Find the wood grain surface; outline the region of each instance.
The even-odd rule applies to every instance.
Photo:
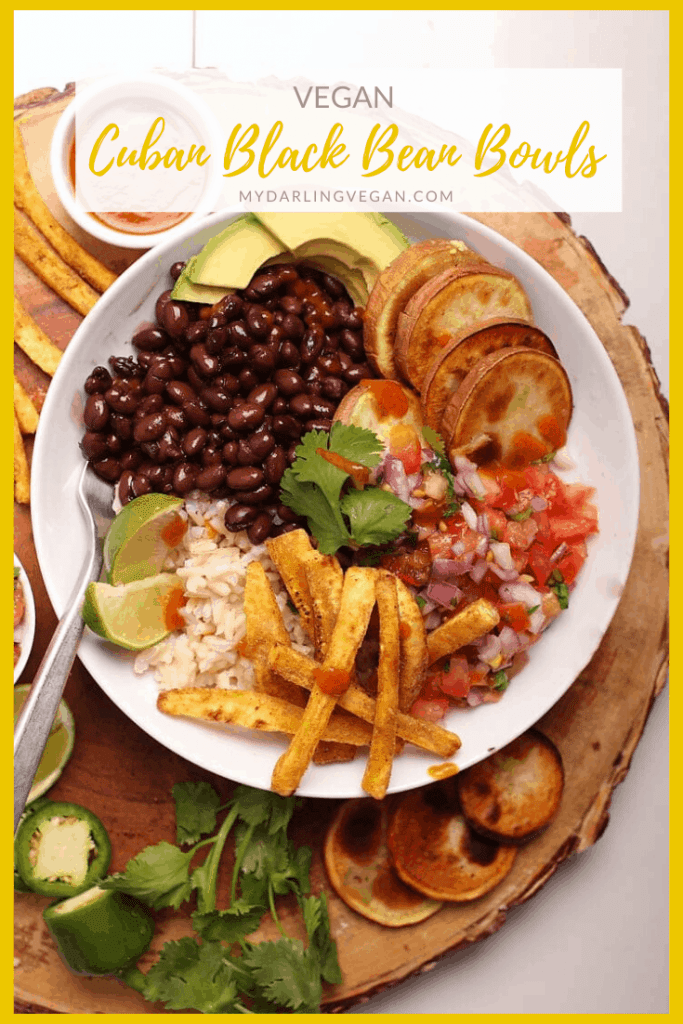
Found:
[[[582,309],[613,362],[627,396],[637,435],[641,477],[641,506],[633,565],[617,611],[596,655],[567,692],[537,725],[559,748],[565,765],[566,785],[560,810],[548,830],[521,850],[509,876],[489,894],[469,904],[450,904],[424,923],[401,929],[382,928],[351,911],[329,888],[320,853],[325,830],[340,802],[308,799],[292,821],[292,838],[313,848],[312,882],[314,891],[326,888],[344,982],[326,990],[323,1010],[337,1013],[430,966],[443,955],[490,935],[502,926],[509,910],[532,896],[568,856],[593,844],[607,825],[613,788],[624,778],[653,701],[665,683],[667,665],[668,439],[667,410],[645,341],[636,329],[620,323],[628,301],[586,240],[575,235],[567,218],[549,214],[481,214],[474,217],[517,244],[544,266]],[[71,760],[50,796],[85,804],[103,819],[113,841],[112,871],[117,871],[146,845],[176,836],[171,786],[182,780],[208,779],[225,798],[233,785],[192,765],[154,741],[122,714],[76,661],[64,694],[75,716],[77,741]],[[62,965],[41,918],[46,899],[18,893],[15,903],[16,1012],[109,1013],[165,1012],[115,980],[77,978]],[[81,233],[65,214],[52,191],[47,157],[52,129],[71,96],[42,90],[19,100],[15,106],[34,179],[51,209],[80,242],[115,271],[122,271],[139,253],[108,248]],[[37,565],[28,507],[15,505],[14,546],[31,579],[38,611],[36,641],[22,680],[30,682],[57,623]],[[63,349],[81,320],[19,261],[15,261],[15,292],[42,328]],[[192,932],[188,913],[165,911],[158,913],[154,944],[140,965],[150,964],[163,942]],[[16,374],[40,405],[50,380],[15,348]],[[227,904],[230,851],[221,872],[218,906]],[[285,927],[295,929],[292,907],[284,909]]]

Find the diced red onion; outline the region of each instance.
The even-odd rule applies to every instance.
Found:
[[[518,641],[518,634],[509,626],[504,626],[500,632],[499,637],[501,648],[501,653],[506,661],[508,660],[520,649]]]
[[[458,473],[477,471],[477,467],[475,463],[470,460],[466,457],[461,455],[455,455],[455,468]]]
[[[457,556],[465,554],[465,547],[464,542],[460,541],[456,541],[451,547],[452,552]]]
[[[429,599],[446,608],[453,608],[459,601],[462,597],[462,591],[454,584],[449,582],[435,581],[428,585],[427,592]]]
[[[457,561],[447,558],[437,558],[432,562],[431,577],[434,581],[444,582],[445,581],[454,581],[457,576],[462,575],[461,572],[456,571]]]
[[[555,550],[550,557],[550,561],[553,562],[559,560],[565,554],[568,549],[568,546],[566,542],[562,542]]]
[[[507,571],[514,569],[514,563],[512,558],[509,543],[503,542],[491,541],[489,545],[491,551],[494,559],[498,566]]]
[[[457,475],[453,480],[453,484],[454,492],[459,496],[463,496],[467,493],[464,485]]]
[[[441,612],[435,610],[425,617],[424,622],[425,629],[428,631],[435,629],[441,624]]]
[[[480,583],[486,573],[488,567],[488,563],[485,560],[481,559],[477,561],[469,572],[470,578],[476,583]]]
[[[411,495],[411,488],[408,481],[403,464],[400,459],[388,455],[385,461],[385,470],[384,481],[399,498],[408,503]]]
[[[464,502],[461,507],[461,512],[466,523],[472,530],[477,530],[477,514],[468,502]]]
[[[477,470],[473,472],[462,473],[462,478],[463,482],[470,493],[476,498],[481,499],[486,496],[486,491]]]
[[[538,634],[542,630],[545,623],[545,616],[541,607],[539,608],[530,615],[530,624],[529,629],[534,634]]]
[[[501,637],[490,632],[477,643],[479,659],[487,663],[493,662],[501,653]]]
[[[535,590],[530,584],[523,582],[510,582],[502,585],[499,589],[499,595],[504,602],[513,603],[521,602],[528,609],[542,604],[542,595]]]
[[[548,507],[548,503],[546,499],[539,495],[535,495],[530,499],[530,504],[533,510],[537,512],[544,511]]]
[[[431,601],[429,597],[428,598],[427,588],[423,588],[419,593],[419,597],[421,598],[422,605],[421,610],[423,617],[428,616],[436,607],[435,603]]]
[[[483,703],[483,698],[480,689],[475,688],[471,688],[466,698],[467,704],[471,707],[475,707]]]
[[[494,562],[489,564],[489,567],[494,574],[505,583],[515,583],[519,578],[519,573],[514,567],[510,570],[503,569]]]
[[[490,533],[489,521],[486,513],[483,513],[478,516],[477,523],[477,531],[488,537]]]
[[[560,470],[570,470],[575,468],[575,464],[566,447],[561,447],[555,454],[552,461],[554,467]]]
[[[485,555],[489,548],[489,539],[487,535],[482,534],[478,537],[475,550],[477,555],[481,557]]]

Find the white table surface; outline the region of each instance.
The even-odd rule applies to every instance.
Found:
[[[632,301],[623,322],[636,325],[647,340],[664,390],[668,394],[668,83],[668,15],[666,11],[364,12],[362,19],[339,12],[184,11],[23,11],[15,11],[15,96],[44,85],[62,89],[66,83],[106,71],[219,66],[236,78],[255,80],[268,75],[313,74],[330,38],[334,37],[337,63],[347,57],[349,70],[378,67],[454,67],[468,63],[488,67],[622,67],[624,87],[624,197],[622,214],[572,215],[573,229],[589,238],[600,257]],[[625,782],[615,791],[608,828],[595,846],[565,863],[531,901],[511,912],[504,927],[490,939],[442,959],[432,971],[376,996],[350,1013],[665,1013],[668,1009],[668,693],[657,699]]]

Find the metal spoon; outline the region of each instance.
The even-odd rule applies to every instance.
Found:
[[[57,712],[66,680],[73,663],[84,627],[80,612],[87,584],[99,578],[103,562],[101,541],[114,517],[111,485],[99,479],[86,462],[78,484],[77,495],[89,528],[89,551],[64,613],[59,622],[36,675],[14,729],[14,827],[16,831]]]

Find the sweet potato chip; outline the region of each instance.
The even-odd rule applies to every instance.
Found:
[[[313,549],[307,534],[302,528],[265,541],[271,559],[275,565],[300,616],[302,627],[312,641],[315,642],[315,632],[310,594],[303,563],[305,558]]]
[[[55,373],[63,354],[61,350],[53,343],[29,315],[15,296],[14,301],[14,340],[30,359],[46,373],[51,377]]]
[[[427,636],[427,642],[430,664],[447,655],[451,654],[487,633],[499,622],[500,616],[494,605],[484,598],[480,598],[464,608],[463,610],[444,622]]]
[[[272,588],[262,564],[258,561],[252,561],[247,568],[244,595],[244,609],[246,621],[246,631],[244,643],[244,652],[253,662],[256,689],[280,698],[296,705],[303,706],[306,702],[299,689],[272,671],[268,664],[268,652],[275,643],[289,644],[289,638]]]
[[[15,208],[14,223],[14,247],[17,254],[28,267],[55,292],[78,312],[84,316],[93,308],[99,297],[98,293],[79,277],[77,273],[50,247],[43,237],[34,227],[31,221]]]
[[[39,414],[31,398],[20,383],[15,376],[14,379],[14,407],[20,429],[23,434],[30,433],[35,433],[38,425],[39,418]]]

